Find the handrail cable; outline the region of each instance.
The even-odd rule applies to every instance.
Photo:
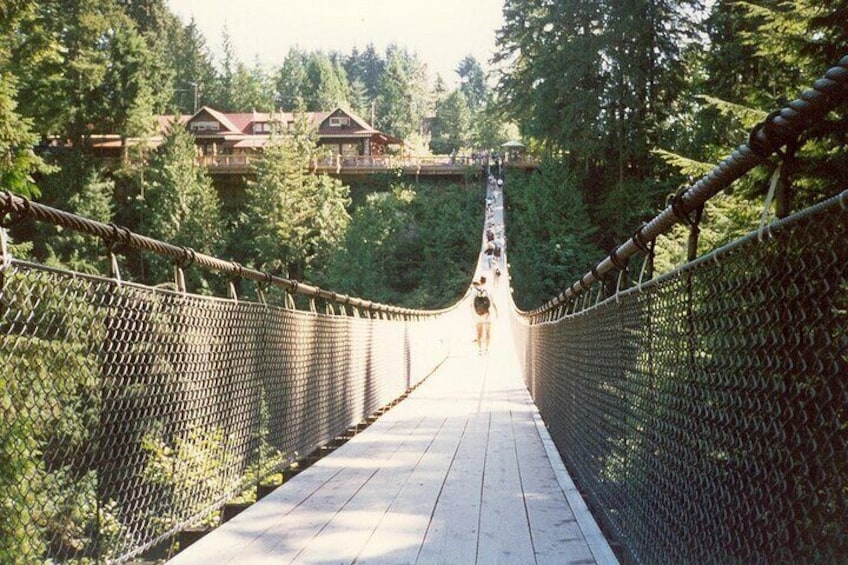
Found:
[[[379,303],[334,292],[291,279],[281,277],[244,266],[234,261],[226,261],[213,256],[197,252],[190,248],[176,245],[135,233],[124,227],[111,223],[107,224],[32,201],[25,197],[4,190],[0,194],[0,219],[7,213],[17,221],[28,218],[49,223],[103,239],[111,256],[128,248],[140,249],[170,258],[179,266],[195,265],[230,275],[231,280],[240,278],[252,280],[265,287],[272,284],[282,288],[288,293],[304,295],[312,300],[316,298],[369,311],[408,316],[420,314],[433,315],[440,314],[443,310],[423,311]],[[113,270],[117,261],[112,260]]]
[[[577,296],[592,284],[601,280],[604,275],[616,269],[616,264],[624,262],[638,253],[644,253],[642,242],[649,242],[666,233],[684,217],[765,160],[848,98],[848,55],[846,55],[809,89],[801,93],[799,98],[791,102],[781,110],[773,112],[762,122],[751,130],[748,142],[741,145],[695,184],[681,193],[664,210],[643,226],[629,239],[614,249],[611,254],[599,262],[588,272],[558,295],[541,306],[523,314],[535,319]]]

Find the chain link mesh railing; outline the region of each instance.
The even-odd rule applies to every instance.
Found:
[[[518,324],[515,330],[527,344],[525,364],[527,384],[572,474],[592,504],[592,509],[637,563],[838,563],[848,558],[848,235],[848,191],[840,199],[772,230],[772,236],[761,243],[755,235],[657,280],[618,295],[586,311],[536,325]]]
[[[639,252],[651,254],[650,242],[700,205],[848,98],[848,60],[847,56],[809,91],[753,131],[748,145],[744,145],[577,282],[539,309],[513,316],[513,330],[528,387],[568,467],[596,515],[629,560],[640,563],[844,563],[848,558],[848,191],[694,261],[673,272],[602,299],[598,282],[626,269],[628,259]]]
[[[260,302],[206,297],[131,284],[112,278],[91,277],[12,260],[6,254],[0,269],[0,558],[0,564],[120,562],[128,559],[187,526],[200,522],[233,496],[343,433],[420,382],[447,356],[450,311],[440,314],[383,309],[375,313],[341,305],[341,315],[293,310]],[[345,303],[370,304],[343,296]]]

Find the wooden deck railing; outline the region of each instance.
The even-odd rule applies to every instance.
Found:
[[[400,169],[408,173],[440,174],[451,173],[460,173],[470,167],[482,167],[484,161],[470,157],[443,155],[417,156],[373,155],[345,157],[339,155],[312,160],[311,168],[314,172],[335,173],[367,173]],[[198,157],[198,163],[215,172],[230,172],[235,173],[248,172],[261,157],[260,155],[240,154],[231,155],[210,155]],[[507,160],[507,165],[528,168],[536,168],[536,161],[527,155],[516,159]]]

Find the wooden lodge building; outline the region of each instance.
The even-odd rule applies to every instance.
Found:
[[[227,113],[205,106],[191,116],[162,115],[157,117],[159,132],[147,139],[132,139],[124,142],[116,135],[93,135],[90,140],[92,151],[98,156],[111,159],[120,159],[126,146],[144,144],[153,149],[161,143],[164,133],[178,121],[194,136],[197,148],[198,160],[213,173],[232,173],[239,174],[249,172],[251,162],[260,157],[265,146],[272,142],[273,136],[289,132],[300,116],[290,112],[264,113],[259,112]],[[402,153],[403,141],[376,129],[352,112],[339,107],[329,112],[306,112],[302,115],[316,132],[318,147],[326,147],[333,163],[346,161],[352,165],[361,161],[385,158],[391,145],[397,147],[396,153]]]
[[[247,113],[224,113],[206,106],[185,120],[188,131],[195,136],[199,157],[211,158],[216,162],[226,162],[229,158],[238,163],[240,157],[258,156],[266,144],[271,142],[273,134],[283,134],[293,128],[297,115],[285,112],[271,114],[255,112]],[[316,131],[318,145],[330,149],[328,153],[346,158],[356,158],[362,156],[384,156],[391,145],[402,147],[404,142],[374,128],[354,113],[339,107],[329,112],[306,112],[305,118]]]
[[[122,154],[128,147],[144,145],[152,149],[161,144],[164,133],[178,121],[194,136],[197,149],[197,161],[222,182],[224,176],[253,174],[253,166],[261,156],[266,145],[273,143],[274,135],[284,135],[294,127],[296,120],[305,118],[316,133],[318,146],[326,149],[323,156],[314,159],[310,166],[313,172],[341,175],[365,175],[393,170],[399,170],[408,175],[464,176],[469,170],[480,169],[481,163],[474,158],[443,155],[414,156],[406,154],[403,140],[376,129],[354,113],[341,107],[328,112],[306,112],[302,115],[289,112],[263,113],[259,112],[225,113],[205,105],[191,116],[158,115],[158,131],[156,135],[141,139],[122,140],[115,134],[93,135],[88,139],[94,155],[117,162],[126,156]],[[516,161],[514,165],[533,168],[536,164],[530,161]]]

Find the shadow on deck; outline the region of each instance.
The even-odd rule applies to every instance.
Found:
[[[511,564],[572,563],[616,563],[615,557],[567,473],[527,391],[509,341],[507,320],[496,322],[492,353],[479,357],[472,347],[470,315],[465,338],[455,340],[454,355],[403,401],[356,436],[217,529],[200,539],[169,562],[175,565],[195,563],[507,563]]]

